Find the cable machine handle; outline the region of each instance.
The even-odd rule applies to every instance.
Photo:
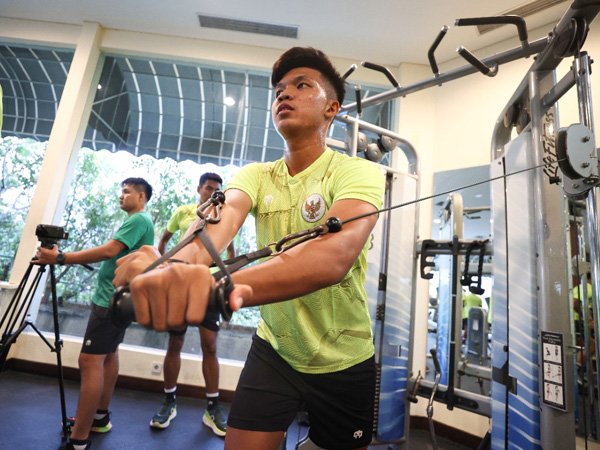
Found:
[[[445,24],[441,29],[428,51],[428,59],[433,73],[435,77],[439,77],[439,69],[435,58],[434,53],[449,29]]]
[[[484,62],[479,59],[468,50],[461,45],[456,52],[468,62],[476,68],[483,74],[487,76],[492,77],[496,75],[498,71],[498,63],[491,66],[487,66]]]
[[[498,25],[511,24],[516,25],[522,48],[525,49],[529,47],[528,38],[528,33],[526,23],[523,17],[515,15],[505,15],[503,16],[494,16],[486,17],[468,18],[456,19],[455,24],[457,26],[466,26],[489,25]]]
[[[365,61],[364,61],[360,64],[364,67],[370,69],[375,70],[384,74],[388,79],[393,86],[397,88],[399,87],[399,83],[398,82],[388,68],[387,68],[383,66]]]

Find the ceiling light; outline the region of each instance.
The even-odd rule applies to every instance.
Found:
[[[98,90],[102,89],[102,85],[100,84],[98,84],[97,87]]]
[[[231,106],[235,105],[236,102],[235,101],[232,97],[228,96],[224,98],[224,104],[227,106]]]

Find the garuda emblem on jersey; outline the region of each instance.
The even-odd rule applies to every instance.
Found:
[[[303,205],[301,212],[302,216],[306,222],[316,222],[322,218],[325,212],[325,202],[321,195],[317,194],[312,194],[307,197]]]

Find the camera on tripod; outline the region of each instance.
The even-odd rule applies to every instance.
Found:
[[[54,345],[49,341],[36,327],[30,319],[29,311],[35,294],[46,269],[46,264],[37,264],[31,261],[0,321],[0,372],[4,369],[11,346],[27,326],[32,328],[56,356],[61,407],[62,425],[62,440],[63,444],[67,441],[70,431],[70,426],[66,414],[66,403],[64,391],[63,372],[61,351],[63,346],[59,330],[58,303],[56,292],[56,279],[53,265],[49,265],[52,306],[54,325]],[[35,233],[43,248],[52,248],[59,240],[68,239],[68,233],[65,232],[63,227],[53,225],[39,224],[36,228]],[[34,267],[37,267],[37,273],[30,279]]]
[[[41,243],[41,246],[45,248],[51,248],[58,243],[59,240],[64,240],[68,239],[68,233],[64,231],[63,227],[59,226],[43,224],[37,225],[35,233],[38,239]]]

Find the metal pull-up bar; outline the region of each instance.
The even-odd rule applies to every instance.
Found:
[[[362,99],[361,105],[363,108],[381,103],[451,81],[455,80],[480,71],[484,68],[489,72],[494,68],[506,63],[540,53],[532,69],[553,69],[566,56],[572,53],[573,48],[580,48],[587,34],[587,24],[591,22],[598,12],[598,5],[596,0],[575,0],[549,35],[528,43],[527,31],[525,21],[518,16],[496,16],[484,18],[475,18],[457,19],[455,25],[460,26],[483,24],[514,24],[517,28],[521,46],[481,59],[472,57],[468,64],[440,74],[434,52],[449,29],[445,26],[440,31],[428,53],[428,57],[433,73],[433,77],[403,87],[394,85],[393,89]],[[345,115],[356,110],[356,103],[351,103],[342,107],[339,114]],[[466,49],[461,51],[462,56],[466,58]]]

